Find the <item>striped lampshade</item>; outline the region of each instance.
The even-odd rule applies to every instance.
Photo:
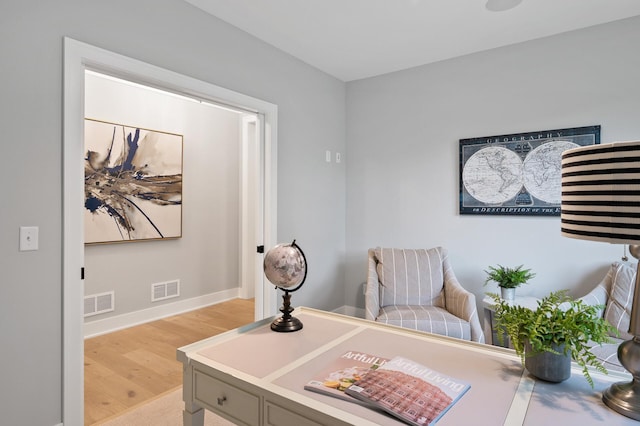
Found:
[[[624,244],[640,244],[640,140],[631,142],[618,142],[607,144],[586,146],[565,151],[562,156],[561,232],[564,237]]]

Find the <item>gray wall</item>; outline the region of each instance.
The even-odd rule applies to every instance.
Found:
[[[345,152],[345,84],[273,48],[179,0],[96,1],[66,0],[51,2],[24,0],[0,4],[0,56],[2,60],[0,91],[0,126],[3,130],[1,179],[6,183],[0,208],[0,252],[2,279],[0,290],[0,339],[3,343],[0,371],[0,409],[3,424],[53,425],[61,422],[61,317],[62,171],[62,48],[64,35],[72,38],[273,103],[278,105],[278,239],[284,242],[296,238],[310,259],[308,282],[294,299],[295,304],[331,309],[343,305],[343,258],[345,243],[345,163],[324,163],[324,150]],[[40,226],[40,249],[35,252],[18,252],[18,230],[21,225]]]
[[[558,217],[462,216],[458,214],[459,192],[459,139],[602,124],[602,142],[640,139],[640,86],[637,74],[640,64],[640,17],[610,24],[475,54],[430,65],[354,82],[347,84],[348,143],[347,206],[346,304],[364,306],[360,285],[366,278],[366,249],[380,245],[406,248],[442,246],[448,247],[458,279],[481,299],[485,291],[497,291],[495,285],[483,287],[486,266],[498,263],[509,266],[524,264],[539,274],[531,283],[517,290],[523,294],[541,296],[550,291],[567,288],[577,295],[599,281],[609,263],[620,258],[623,249],[619,246],[561,238]]]

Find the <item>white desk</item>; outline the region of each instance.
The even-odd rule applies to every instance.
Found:
[[[576,367],[569,381],[554,386],[536,381],[523,370],[518,358],[512,350],[407,330],[363,320],[306,308],[297,308],[293,314],[305,324],[302,330],[290,333],[277,333],[270,330],[270,320],[265,320],[177,349],[178,359],[184,364],[183,397],[185,402],[184,425],[199,426],[203,424],[205,408],[239,425],[303,426],[320,425],[402,425],[395,419],[361,405],[304,390],[303,386],[318,371],[347,350],[355,350],[389,358],[399,355],[413,359],[443,373],[468,381],[472,387],[438,422],[438,426],[471,424],[494,425],[589,424],[620,425],[637,423],[606,408],[601,401],[601,392],[613,382],[628,380],[628,376],[612,373],[608,376],[592,372],[597,387],[592,391]]]

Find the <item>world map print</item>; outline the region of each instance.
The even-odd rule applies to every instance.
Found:
[[[460,214],[535,215],[560,215],[561,178],[561,155],[565,150],[599,142],[600,125],[580,128],[554,130],[460,140]]]

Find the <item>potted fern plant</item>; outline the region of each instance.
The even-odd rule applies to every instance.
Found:
[[[496,294],[488,294],[495,300],[495,326],[498,333],[498,340],[504,343],[504,335],[508,336],[516,353],[520,356],[522,363],[533,376],[552,382],[562,382],[570,377],[572,359],[581,367],[584,377],[593,388],[593,381],[589,373],[588,365],[606,374],[606,368],[589,349],[595,344],[610,343],[612,335],[617,335],[617,330],[600,315],[603,306],[587,304],[581,300],[573,300],[568,297],[566,289],[558,292],[553,292],[539,301],[537,309],[534,310],[508,303]]]
[[[513,267],[505,267],[501,265],[491,266],[485,272],[487,276],[484,284],[486,285],[488,282],[493,281],[497,283],[501,290],[502,298],[510,301],[514,299],[515,293],[515,289],[521,285],[526,283],[536,275],[529,269],[523,269],[523,265],[512,268]]]

